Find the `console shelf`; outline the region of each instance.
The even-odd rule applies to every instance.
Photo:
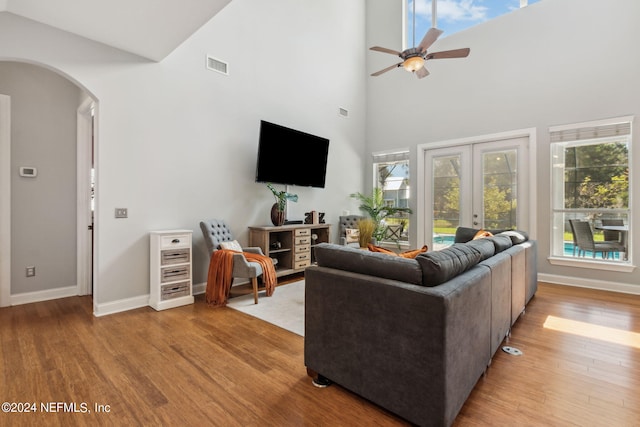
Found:
[[[278,277],[301,272],[308,266],[315,262],[314,245],[329,242],[330,230],[330,224],[293,224],[295,225],[272,226],[249,226],[249,246],[256,246],[261,248],[265,255],[278,260],[276,267],[276,272]]]

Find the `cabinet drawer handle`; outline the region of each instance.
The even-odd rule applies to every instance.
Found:
[[[176,238],[172,240],[172,243],[180,243],[180,240]]]

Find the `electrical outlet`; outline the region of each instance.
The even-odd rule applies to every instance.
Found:
[[[128,209],[126,208],[115,208],[115,218],[128,218]]]
[[[30,266],[26,267],[26,277],[34,277],[36,274],[35,266]]]

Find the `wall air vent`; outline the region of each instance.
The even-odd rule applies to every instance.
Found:
[[[207,69],[221,73],[227,75],[229,74],[228,67],[228,63],[225,62],[208,55],[207,55],[206,59],[206,63]]]

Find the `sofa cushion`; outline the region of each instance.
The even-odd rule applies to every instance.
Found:
[[[490,239],[483,238],[477,239],[467,242],[466,245],[472,246],[480,252],[482,256],[480,261],[483,261],[493,256],[496,252],[496,248],[494,243]]]
[[[512,239],[514,244],[523,243],[517,240],[524,238],[523,242],[529,239],[527,232],[522,231],[518,230],[502,229],[489,229],[485,230],[466,227],[457,227],[454,239],[454,243],[463,243],[471,241],[475,237],[478,232],[483,231],[488,231],[494,235],[501,234],[509,235]]]
[[[410,259],[397,256],[390,256],[385,254],[338,245],[327,243],[322,243],[314,247],[314,252],[318,266],[331,268],[363,274],[420,285],[422,284],[423,275],[421,267],[415,259]]]
[[[439,285],[464,272],[471,268],[481,261],[482,255],[480,251],[471,245],[465,244],[455,244],[442,250],[429,252],[418,255],[416,259],[422,269],[422,281],[423,285],[432,287]]]
[[[457,227],[454,239],[454,243],[465,243],[470,241],[474,239],[479,232],[487,232],[494,235],[507,230],[503,229],[480,229],[464,227]]]
[[[503,235],[498,234],[491,237],[486,238],[486,240],[490,241],[494,244],[495,248],[495,254],[499,253],[513,246],[512,240],[509,236]]]

